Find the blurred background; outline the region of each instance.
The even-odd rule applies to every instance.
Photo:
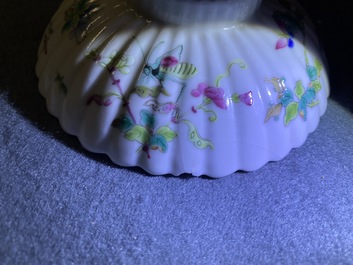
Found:
[[[329,73],[331,84],[331,97],[352,112],[353,112],[353,79],[353,64],[353,16],[352,12],[353,10],[350,6],[350,1],[322,1],[314,0],[310,1],[301,0],[299,1],[307,11],[316,26],[316,29],[320,39],[328,61],[329,67]]]

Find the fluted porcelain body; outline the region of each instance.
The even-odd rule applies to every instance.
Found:
[[[235,15],[235,19],[214,17],[215,21],[186,21],[175,23],[174,18],[153,17],[153,9],[143,12],[134,3],[116,0],[66,0],[55,14],[45,33],[40,47],[37,68],[40,92],[46,98],[49,111],[58,118],[65,131],[78,137],[83,146],[92,152],[105,153],[117,164],[123,166],[138,166],[153,174],[175,174],[189,173],[196,176],[222,177],[238,170],[254,171],[269,161],[276,161],[285,157],[291,149],[302,145],[310,132],[314,131],[326,109],[329,87],[325,65],[314,31],[304,12],[295,2],[281,1],[264,1],[256,12],[244,20]],[[214,1],[214,14],[221,13],[221,9],[217,11],[218,1]],[[250,1],[256,7],[258,1]],[[174,1],[181,4],[185,1]]]

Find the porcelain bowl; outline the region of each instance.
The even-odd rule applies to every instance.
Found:
[[[177,175],[188,173],[197,176],[223,177],[238,170],[251,171],[258,169],[269,161],[278,161],[285,157],[291,149],[302,145],[310,132],[314,131],[326,109],[329,86],[325,64],[314,30],[304,11],[295,2],[283,1],[264,1],[254,14],[241,22],[237,19],[175,24],[145,16],[124,1],[114,0],[66,0],[62,4],[47,27],[40,47],[36,69],[39,80],[39,91],[46,99],[48,110],[59,119],[63,128],[67,133],[77,136],[84,147],[93,152],[106,154],[119,166],[138,166],[153,174],[170,174]]]

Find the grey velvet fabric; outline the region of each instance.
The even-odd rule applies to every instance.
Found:
[[[165,176],[151,176],[136,168],[130,169],[122,168],[112,164],[106,156],[89,153],[82,148],[76,138],[63,132],[57,119],[47,113],[44,99],[39,95],[34,70],[37,50],[41,36],[51,16],[60,3],[59,0],[44,1],[34,0],[30,1],[0,1],[1,22],[0,29],[0,200],[0,264],[353,264],[353,144],[352,83],[345,63],[351,54],[347,45],[343,46],[335,39],[331,39],[332,23],[336,23],[345,33],[344,12],[340,19],[323,17],[324,12],[335,14],[323,6],[315,6],[324,9],[319,12],[307,4],[318,25],[333,73],[331,83],[333,92],[327,110],[315,132],[310,135],[302,147],[292,150],[286,158],[279,162],[273,162],[252,173],[238,172],[221,179],[196,178],[185,175],[179,177]]]

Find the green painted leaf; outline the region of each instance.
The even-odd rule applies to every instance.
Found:
[[[302,81],[298,80],[300,81],[297,81],[295,89],[295,93],[298,99],[301,99],[302,95],[303,96],[305,89],[302,83]]]
[[[126,66],[121,67],[117,68],[118,70],[119,68],[119,71],[123,74],[129,74],[130,72],[130,68]]]
[[[285,124],[286,126],[293,120],[297,117],[298,113],[298,102],[292,102],[286,107],[285,120]]]
[[[161,86],[157,88],[159,89],[159,90],[161,94],[162,94],[169,97],[170,95],[168,91],[162,86]]]
[[[307,105],[312,108],[320,104],[320,101],[314,101],[309,104]]]
[[[161,93],[159,87],[160,86],[154,86],[156,87],[151,87],[149,91],[149,95],[152,97],[157,98],[160,94]]]
[[[159,135],[154,135],[150,137],[149,142],[149,147],[153,150],[158,150],[163,153],[165,153],[167,151],[168,147],[167,140],[163,137],[165,136]]]
[[[167,141],[169,142],[173,140],[177,135],[177,133],[173,131],[167,126],[162,126],[164,127],[160,127],[157,131],[156,134],[158,135],[162,135],[166,140]]]
[[[320,77],[321,72],[323,68],[323,66],[321,62],[317,59],[314,59],[314,64],[317,70],[318,77],[319,75]]]
[[[134,126],[134,127],[125,133],[125,138],[131,141],[136,141],[142,144],[144,144],[148,142],[149,136],[148,132],[144,127],[137,125]]]
[[[114,62],[116,69],[117,69],[123,74],[128,74],[130,73],[130,69],[129,67],[133,65],[135,62],[135,61],[134,57],[125,54],[121,52],[117,52],[112,54],[112,58]]]
[[[189,121],[187,120],[183,120],[181,121],[185,123],[188,125],[189,129],[189,139],[194,145],[196,147],[200,149],[204,149],[208,147],[209,147],[212,149],[214,149],[214,147],[211,141],[204,139],[198,134],[197,130],[193,124]]]
[[[164,87],[160,86],[153,86],[155,87],[151,87],[149,91],[150,96],[156,98],[162,94],[166,96],[170,96],[170,95],[166,90]]]
[[[150,92],[148,87],[144,86],[137,86],[134,90],[135,93],[139,96],[143,98],[144,98],[148,97]]]
[[[311,82],[311,86],[310,87],[314,89],[316,94],[317,93],[322,89],[322,86],[319,80],[316,80]]]

